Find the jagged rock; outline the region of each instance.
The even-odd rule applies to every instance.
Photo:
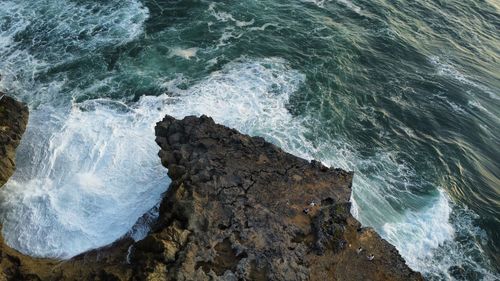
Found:
[[[422,280],[421,275],[409,269],[395,248],[371,229],[362,227],[350,213],[350,198],[353,173],[327,167],[316,161],[309,162],[289,154],[259,137],[250,137],[216,123],[209,117],[188,117],[180,121],[168,116],[156,126],[157,143],[162,147],[159,155],[172,180],[171,186],[162,200],[158,220],[146,238],[135,243],[130,239],[124,238],[107,247],[91,251],[64,262],[26,257],[0,243],[0,280],[222,280]],[[373,262],[367,259],[366,254],[375,254]],[[366,250],[361,254],[356,253],[359,246]]]
[[[153,235],[172,225],[180,226],[190,233],[186,243],[176,250],[175,262],[167,262],[166,280],[323,280],[421,280],[422,276],[408,268],[396,249],[370,229],[361,227],[349,211],[352,179],[353,173],[337,169],[330,169],[316,161],[309,162],[287,153],[258,137],[250,137],[216,123],[209,117],[188,117],[180,121],[168,116],[156,126],[157,143],[162,147],[160,154],[163,164],[168,168],[172,183],[167,195],[160,208],[160,219]],[[137,249],[134,253],[144,263],[142,249]],[[360,246],[367,250],[359,256],[355,250]],[[365,257],[368,253],[377,256],[372,262]],[[161,262],[161,257],[150,255],[154,262]]]
[[[24,133],[28,120],[28,110],[27,106],[0,92],[0,187],[4,185],[13,173],[15,169],[15,151],[21,140],[21,138]]]

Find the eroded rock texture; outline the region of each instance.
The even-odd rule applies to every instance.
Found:
[[[395,248],[370,229],[364,228],[351,216],[349,199],[353,174],[339,169],[330,169],[317,162],[309,162],[286,153],[261,138],[243,135],[232,129],[217,124],[209,117],[187,117],[183,120],[176,120],[168,116],[156,126],[157,143],[161,146],[160,157],[173,181],[161,204],[159,219],[152,232],[143,240],[135,243],[129,238],[125,238],[108,247],[88,252],[67,261],[60,261],[29,258],[0,243],[0,280],[226,280],[422,280],[421,275],[410,270]],[[371,262],[366,258],[369,254],[376,256]],[[364,249],[360,254],[356,251],[360,246]]]
[[[0,187],[4,185],[13,173],[15,169],[15,151],[20,142],[21,138],[24,133],[28,120],[28,108],[23,104],[7,96],[0,92]]]
[[[167,280],[420,280],[421,276],[409,269],[394,247],[378,236],[373,230],[361,227],[349,212],[351,188],[353,174],[339,169],[330,169],[315,161],[311,163],[287,153],[258,137],[250,137],[215,123],[208,117],[188,117],[181,121],[167,117],[156,126],[157,143],[161,146],[160,156],[173,181],[167,196],[161,206],[161,217],[157,231],[136,245],[132,256],[135,263],[144,264],[139,268],[155,270],[142,272],[144,278],[167,276]],[[366,258],[369,254],[376,256],[371,262]],[[355,252],[360,246],[365,250],[360,253]]]

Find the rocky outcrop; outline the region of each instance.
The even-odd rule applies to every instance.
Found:
[[[20,142],[21,138],[24,133],[28,120],[28,108],[23,104],[16,101],[0,92],[0,187],[4,185],[13,173],[15,169],[15,151]]]
[[[161,216],[157,230],[135,246],[132,257],[135,263],[141,264],[139,276],[145,279],[153,279],[157,276],[166,276],[168,280],[420,280],[421,276],[408,268],[396,249],[371,229],[361,227],[359,223],[349,212],[352,180],[353,174],[339,169],[330,169],[315,161],[309,162],[287,153],[258,137],[250,137],[216,123],[209,117],[187,117],[181,121],[167,117],[156,126],[157,143],[161,146],[160,156],[173,181],[160,210]],[[374,259],[370,261],[367,256],[374,254]],[[357,253],[359,246],[364,251]]]
[[[172,180],[171,185],[161,204],[159,219],[150,234],[138,243],[125,238],[108,247],[83,254],[68,261],[43,260],[24,256],[2,244],[0,246],[0,280],[383,280],[422,280],[421,275],[408,268],[396,249],[371,229],[362,227],[349,212],[351,188],[353,174],[339,169],[330,169],[315,161],[309,162],[289,154],[261,138],[245,136],[234,130],[217,124],[209,117],[187,117],[180,121],[168,116],[156,126],[157,143],[162,147],[159,155]],[[368,255],[375,255],[373,260],[367,259]],[[360,246],[364,251],[357,253]]]

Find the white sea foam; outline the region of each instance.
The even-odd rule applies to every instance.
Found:
[[[34,255],[66,258],[92,248],[106,245],[128,232],[140,216],[145,223],[136,225],[130,235],[140,240],[148,230],[147,223],[156,215],[154,207],[169,183],[156,155],[152,126],[167,113],[179,118],[189,115],[207,114],[219,122],[249,134],[262,136],[294,154],[307,159],[315,158],[333,166],[356,171],[352,213],[365,224],[373,226],[385,237],[395,244],[412,267],[427,273],[445,274],[449,266],[468,260],[466,251],[451,240],[460,232],[449,223],[451,209],[449,199],[441,192],[420,208],[408,208],[403,214],[391,204],[399,195],[411,192],[404,190],[414,176],[413,171],[388,152],[371,157],[362,157],[342,139],[333,139],[327,143],[317,144],[308,137],[308,120],[292,116],[287,108],[290,96],[298,91],[306,76],[292,69],[281,59],[241,60],[232,63],[186,90],[177,89],[175,82],[163,84],[174,95],[142,98],[137,104],[130,106],[106,100],[89,101],[66,109],[43,106],[33,110],[28,130],[19,151],[18,171],[0,193],[3,218],[3,233],[7,243],[26,253]],[[70,1],[0,1],[0,72],[3,76],[0,89],[14,89],[27,100],[40,102],[60,98],[66,77],[42,84],[35,77],[50,67],[76,59],[101,47],[127,43],[141,34],[148,11],[139,1],[106,1],[85,5]],[[254,25],[254,20],[246,21],[236,18],[230,13],[218,11],[214,3],[209,11],[218,22],[230,23],[220,40],[221,46],[231,39],[241,36],[240,28]],[[437,59],[433,61],[440,75],[450,76],[470,86],[483,87]],[[173,49],[172,54],[189,59],[196,56],[195,49]],[[435,260],[440,251],[453,251],[453,257]],[[361,12],[360,8],[345,0],[338,1],[357,12]],[[29,28],[33,36],[24,41],[20,35]],[[473,229],[470,222],[460,222],[459,229]],[[90,92],[109,81],[103,80],[88,88]],[[268,23],[260,27],[250,27],[249,30],[262,30],[274,24]],[[493,275],[483,272],[487,280]],[[322,6],[326,1],[313,1]]]
[[[300,126],[300,122],[294,119],[287,109],[288,100],[305,79],[304,75],[294,70],[290,69],[282,59],[264,59],[257,61],[251,61],[244,59],[239,61],[228,64],[220,71],[212,73],[208,78],[186,90],[182,90],[176,87],[176,83],[167,83],[163,85],[167,90],[175,95],[167,98],[167,102],[163,106],[167,113],[179,118],[189,115],[197,115],[206,114],[218,122],[250,134],[265,136],[269,138],[279,145],[288,150],[297,152],[303,143],[308,143],[301,134],[296,134],[296,127]]]
[[[196,57],[196,55],[199,49],[194,47],[192,48],[183,48],[175,47],[170,50],[170,56],[177,56],[186,59],[190,59],[194,57]]]
[[[276,26],[276,24],[265,24],[260,27],[253,27],[255,21],[253,18],[247,21],[235,18],[232,14],[228,12],[223,10],[225,5],[224,3],[218,3],[212,2],[207,9],[207,13],[218,23],[223,23],[224,25],[222,33],[219,39],[219,42],[216,47],[218,49],[225,46],[229,44],[231,39],[237,39],[243,36],[246,31],[260,31],[264,30],[269,26]],[[209,27],[211,27],[216,23],[212,22],[208,22]]]
[[[218,11],[217,8],[217,4],[213,1],[209,6],[208,11],[217,21],[224,22],[234,22],[237,27],[242,27],[249,26],[254,24],[254,18],[249,21],[243,21],[235,19],[233,15],[227,12],[223,11]]]
[[[48,82],[38,79],[49,69],[82,57],[102,47],[127,43],[142,33],[144,22],[148,16],[148,10],[138,1],[114,1],[83,3],[72,1],[59,0],[55,1],[0,1],[0,89],[15,94],[33,105],[27,132],[19,149],[18,160],[18,170],[0,194],[3,220],[3,233],[7,243],[19,250],[31,255],[67,258],[83,251],[110,243],[129,231],[136,220],[155,205],[168,184],[168,178],[155,156],[157,148],[152,138],[154,117],[143,116],[135,110],[116,103],[97,101],[75,104],[70,109],[45,105],[64,100],[67,106],[72,96],[81,94],[76,90],[69,94],[63,94],[67,79],[61,74]]]
[[[34,153],[30,154],[34,159],[20,159],[18,171],[1,191],[3,223],[3,233],[7,243],[24,253],[36,256],[67,258],[87,250],[109,244],[129,231],[136,221],[140,217],[159,202],[161,194],[168,188],[169,180],[156,155],[158,150],[154,140],[153,126],[160,115],[144,115],[141,108],[130,108],[122,104],[96,100],[73,106],[67,116],[54,117],[55,112],[42,109],[34,112],[32,119],[36,123],[31,126],[21,147],[21,151]]]
[[[22,252],[35,256],[68,258],[86,250],[106,245],[126,234],[140,217],[147,221],[143,215],[158,203],[169,182],[165,170],[161,165],[157,156],[158,147],[154,142],[154,124],[167,113],[179,117],[191,114],[210,114],[220,122],[242,128],[248,132],[265,134],[266,129],[273,132],[276,113],[293,124],[292,118],[285,107],[289,95],[295,91],[304,79],[303,75],[288,68],[283,61],[271,59],[255,63],[245,62],[233,63],[185,92],[178,90],[176,97],[144,97],[136,104],[131,106],[108,100],[95,100],[73,105],[69,111],[44,106],[32,112],[30,125],[19,151],[18,170],[0,193],[3,222],[3,234],[7,243]],[[137,239],[143,238],[148,229],[146,223],[136,226],[131,235]]]
[[[353,212],[363,223],[373,226],[398,247],[404,256],[409,260],[414,256],[428,256],[431,249],[437,248],[445,241],[453,239],[454,230],[449,222],[450,206],[447,197],[441,192],[427,204],[414,210],[402,213],[394,208],[390,201],[399,193],[410,193],[410,190],[394,190],[406,186],[410,189],[411,179],[416,173],[403,164],[397,162],[397,158],[390,154],[380,154],[368,159],[362,159],[344,142],[340,140],[318,146],[304,136],[308,134],[307,120],[294,118],[286,108],[291,94],[296,91],[304,80],[304,76],[294,70],[286,70],[286,64],[281,60],[272,59],[258,62],[240,62],[230,64],[225,68],[187,90],[175,89],[175,83],[169,83],[164,86],[177,95],[167,98],[164,102],[167,113],[179,118],[190,114],[198,115],[205,114],[211,116],[218,122],[252,135],[260,135],[280,146],[289,152],[307,159],[317,158],[332,166],[356,170],[353,200]],[[422,270],[417,260],[412,260],[411,266]],[[375,171],[375,176],[363,173],[360,169]],[[144,98],[150,102],[156,98]]]
[[[450,223],[451,204],[443,192],[428,198],[420,198],[427,203],[420,206],[409,206],[405,212],[395,208],[393,202],[405,207],[402,197],[415,197],[411,192],[419,182],[415,171],[397,159],[397,155],[381,152],[371,157],[362,157],[345,141],[339,138],[318,144],[306,136],[311,133],[308,128],[310,120],[293,116],[287,108],[291,94],[300,94],[300,87],[305,81],[305,75],[291,68],[283,59],[274,58],[254,60],[242,58],[227,65],[187,89],[179,89],[177,85],[186,83],[182,78],[161,84],[169,94],[157,97],[144,96],[133,106],[102,100],[76,105],[64,116],[41,110],[46,113],[34,117],[40,124],[32,124],[19,153],[35,157],[34,161],[21,159],[18,172],[1,193],[4,198],[2,207],[5,215],[4,234],[8,243],[25,252],[37,255],[68,257],[89,248],[104,246],[127,232],[138,218],[157,203],[160,195],[168,182],[156,156],[157,147],[152,141],[152,126],[166,114],[179,118],[189,115],[209,115],[218,122],[252,135],[260,135],[291,153],[307,159],[317,158],[329,165],[355,171],[352,213],[364,224],[373,226],[386,238],[395,244],[413,268],[420,269],[425,273],[447,270],[446,266],[431,267],[435,250],[452,241],[456,231]],[[147,228],[137,227],[131,235],[139,239],[147,232]],[[48,141],[47,151],[41,151],[38,141]],[[49,124],[57,133],[46,134],[52,130],[40,125]],[[20,221],[19,214],[27,214]],[[458,249],[456,255],[464,255]]]
[[[430,184],[420,179],[417,172],[399,159],[395,153],[381,152],[371,157],[362,157],[343,139],[333,139],[326,143],[316,143],[305,136],[311,133],[307,125],[311,120],[293,117],[287,108],[289,98],[293,93],[300,94],[300,86],[306,79],[300,72],[290,69],[282,59],[270,59],[255,61],[245,59],[228,64],[224,68],[186,90],[177,89],[176,84],[183,84],[182,78],[164,84],[165,88],[175,95],[159,97],[144,97],[140,103],[156,104],[162,99],[160,107],[165,109],[165,113],[181,118],[187,115],[209,115],[218,122],[252,135],[260,135],[291,153],[307,159],[317,158],[328,165],[356,171],[353,188],[353,214],[365,225],[373,226],[384,237],[396,245],[411,267],[429,275],[448,276],[447,270],[452,265],[435,259],[436,251],[446,249],[450,244],[455,245],[454,238],[458,232],[450,221],[452,210],[452,204],[442,189],[436,187],[436,194],[420,197],[411,192],[420,189],[419,185]],[[467,260],[466,251],[457,246],[454,252],[457,260]],[[405,205],[406,198],[415,203],[411,205]],[[464,226],[472,230],[471,222]],[[485,276],[493,275],[485,270]],[[476,264],[473,268],[481,268]]]
[[[424,272],[428,270],[428,265],[425,261],[432,255],[432,250],[437,248],[443,245],[445,241],[452,240],[454,236],[454,229],[449,220],[451,212],[449,201],[444,191],[440,190],[439,195],[430,202],[427,207],[415,211],[407,210],[402,220],[383,224],[381,235],[398,248],[402,256],[406,258],[407,263],[413,268],[419,271]]]
[[[49,1],[16,1],[8,0],[0,2],[0,75],[2,75],[0,90],[16,90],[17,94],[29,101],[34,100],[41,102],[48,100],[51,96],[46,93],[47,84],[41,84],[36,81],[38,74],[43,73],[52,67],[75,60],[97,49],[107,46],[124,44],[134,39],[143,32],[143,25],[149,14],[148,10],[138,1],[129,0],[123,1],[118,0],[101,2],[97,1],[88,4],[65,0]],[[59,77],[54,83],[63,83],[66,77]]]

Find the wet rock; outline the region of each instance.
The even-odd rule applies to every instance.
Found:
[[[28,121],[28,110],[27,106],[0,92],[0,187],[4,185],[13,173],[15,169],[15,161],[16,149],[20,142]]]

